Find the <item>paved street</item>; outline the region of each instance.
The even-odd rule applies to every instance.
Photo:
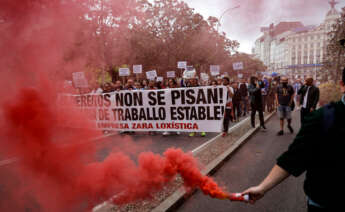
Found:
[[[268,173],[275,163],[277,157],[285,150],[292,141],[295,135],[287,133],[282,137],[277,137],[276,134],[279,130],[279,121],[276,114],[267,124],[268,132],[258,132],[245,144],[218,170],[214,176],[218,182],[226,187],[232,192],[240,192],[248,187],[258,184]],[[199,190],[185,202],[177,211],[182,212],[222,212],[226,211],[243,212],[295,212],[306,211],[305,204],[306,199],[302,189],[304,176],[297,178],[291,177],[270,192],[254,206],[241,203],[235,203],[227,201],[215,200],[203,195]],[[299,126],[299,113],[295,112],[293,118],[294,118],[293,125],[296,132]]]

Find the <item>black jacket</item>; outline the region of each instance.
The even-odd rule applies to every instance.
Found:
[[[311,86],[308,93],[307,102],[307,109],[314,108],[315,110],[319,101],[319,99],[320,93],[319,88],[315,87],[316,86]],[[308,86],[304,85],[304,87],[303,85],[299,91],[298,90],[298,95],[301,95],[300,100],[300,104],[303,105],[304,98],[308,90]]]

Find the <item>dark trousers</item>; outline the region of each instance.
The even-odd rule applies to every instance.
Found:
[[[241,110],[240,105],[241,107],[240,101],[238,102],[233,102],[234,117],[235,115],[234,119],[237,120],[240,118],[241,114]]]
[[[266,111],[267,99],[267,95],[262,95],[262,111],[265,112]]]
[[[244,116],[247,112],[248,100],[247,101],[246,97],[243,96],[241,100],[241,112],[243,112]]]
[[[303,124],[306,116],[309,114],[310,114],[310,109],[308,108],[303,108],[302,106],[301,111],[301,124]]]
[[[256,111],[258,111],[259,115],[260,122],[260,126],[264,126],[264,117],[262,107],[259,106],[252,103],[251,106],[252,109],[251,114],[251,123],[254,128],[255,126],[255,119]]]
[[[226,108],[224,116],[223,125],[223,132],[226,132],[227,134],[229,127],[230,120],[231,122],[233,119],[232,114],[232,110],[227,108]]]

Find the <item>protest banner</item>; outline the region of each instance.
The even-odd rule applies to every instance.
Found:
[[[133,73],[136,74],[141,74],[142,72],[142,65],[133,65]]]
[[[220,75],[220,66],[218,65],[211,65],[210,67],[210,71],[212,76],[216,76]]]
[[[130,76],[130,72],[129,68],[119,68],[119,76],[123,77],[126,76]]]
[[[178,64],[178,68],[181,69],[185,69],[187,66],[187,62],[185,61],[179,61]]]
[[[153,80],[157,77],[157,73],[156,70],[154,70],[146,72],[146,75],[147,79],[152,80]]]
[[[237,63],[233,63],[233,69],[236,70],[243,70],[244,69],[243,62],[235,62]]]
[[[163,82],[164,80],[164,78],[162,77],[157,77],[156,81],[159,82]]]
[[[167,78],[175,78],[175,71],[168,71],[167,74]]]
[[[87,80],[84,72],[74,72],[73,74],[72,72],[72,77],[73,83],[76,89],[77,88],[87,88],[89,87],[88,82]]]
[[[221,86],[219,87],[203,87],[183,88],[159,90],[147,90],[121,91],[112,93],[100,94],[74,95],[64,96],[64,98],[72,98],[75,103],[75,107],[85,112],[85,116],[89,117],[92,124],[95,128],[102,130],[117,130],[140,131],[168,131],[191,132],[221,132],[226,101],[227,91],[226,87]],[[61,106],[65,105],[60,97]]]

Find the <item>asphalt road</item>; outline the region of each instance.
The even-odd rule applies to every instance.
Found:
[[[275,163],[278,156],[287,149],[288,145],[293,141],[295,134],[291,135],[286,128],[285,135],[281,137],[275,136],[279,129],[279,121],[276,115],[266,124],[268,129],[265,133],[261,131],[252,136],[213,176],[217,181],[231,192],[241,192],[249,187],[260,183],[269,172]],[[176,210],[179,212],[223,212],[227,211],[242,212],[297,212],[306,211],[306,198],[303,192],[303,184],[304,176],[297,178],[291,177],[265,195],[265,197],[253,205],[242,203],[211,199],[198,191],[188,199]],[[296,132],[299,127],[299,116],[297,112],[293,116],[293,125]]]

